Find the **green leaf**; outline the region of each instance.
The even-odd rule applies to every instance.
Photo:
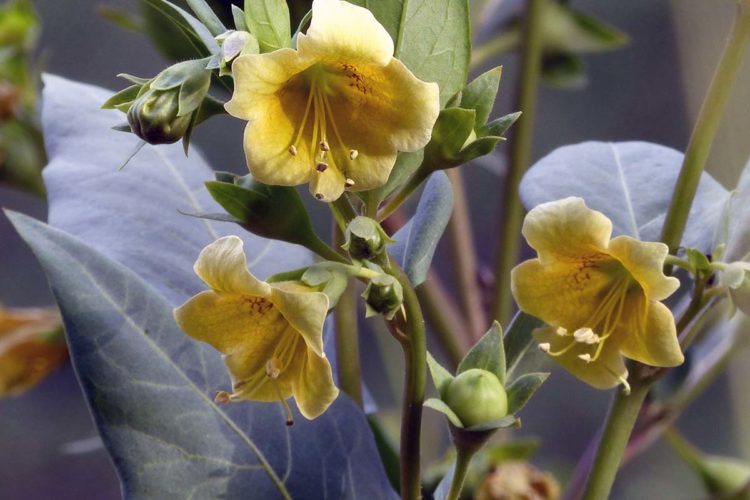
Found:
[[[480,424],[466,428],[467,431],[474,432],[480,432],[493,430],[501,428],[505,428],[513,426],[519,426],[520,422],[514,415],[510,414],[500,419]]]
[[[140,0],[144,13],[146,23],[145,27],[147,32],[160,48],[164,50],[172,59],[201,58],[218,53],[220,49],[214,37],[204,25],[188,12],[167,0]]]
[[[249,402],[220,406],[213,401],[215,391],[231,384],[219,354],[207,345],[192,340],[180,331],[172,317],[172,305],[132,272],[69,235],[18,213],[9,215],[13,223],[43,265],[64,319],[73,363],[103,441],[116,466],[125,498],[183,498],[192,494],[199,498],[244,498],[250,490],[255,498],[293,497],[350,498],[361,494],[363,498],[389,497],[391,491],[364,414],[342,394],[320,418],[309,422],[295,410],[295,426],[287,427],[282,406]]]
[[[502,327],[496,320],[491,327],[475,345],[471,349],[460,363],[457,370],[457,374],[476,368],[485,370],[495,374],[504,387],[506,378],[505,355],[503,341]]]
[[[459,428],[463,428],[463,425],[457,415],[453,411],[446,403],[439,399],[433,398],[428,398],[423,404],[427,407],[437,411],[444,414],[448,419],[450,423]]]
[[[258,40],[261,52],[271,52],[282,48],[291,47],[291,33],[289,9],[285,0],[245,0],[244,7],[246,23],[250,31]]]
[[[425,281],[438,243],[452,215],[453,202],[452,185],[444,172],[434,172],[430,178],[422,194],[414,217],[394,235],[396,243],[390,247],[390,252],[405,271],[413,285],[417,286]]]
[[[533,329],[543,326],[543,322],[537,318],[520,311],[514,317],[506,331],[504,338],[504,347],[506,358],[506,377],[511,378],[515,371],[519,366],[525,353],[535,343],[532,335]]]
[[[249,31],[246,23],[245,14],[242,8],[236,5],[232,4],[231,7],[231,11],[236,31]]]
[[[544,48],[545,52],[561,52],[573,54],[608,51],[618,49],[626,45],[629,41],[627,35],[594,17],[572,9],[553,1],[547,1],[543,10],[542,25]]]
[[[574,196],[583,198],[589,208],[600,211],[613,221],[613,236],[627,235],[643,241],[659,241],[663,222],[672,199],[673,189],[681,169],[684,154],[664,146],[643,142],[628,142],[610,143],[593,141],[558,148],[532,166],[521,181],[520,196],[528,211],[538,204]],[[724,205],[729,195],[727,191],[707,173],[703,172],[681,244],[707,252],[711,250],[715,228],[719,225]]]
[[[514,414],[518,413],[526,404],[534,393],[548,377],[550,373],[529,373],[523,375],[516,379],[507,387],[508,401],[508,409],[509,413]]]
[[[425,148],[425,162],[435,170],[458,166],[462,164],[461,151],[472,133],[476,122],[476,111],[472,109],[454,108],[448,108],[441,111],[433,129],[430,141]]]
[[[476,111],[476,124],[483,125],[487,122],[494,105],[496,97],[498,93],[502,72],[502,67],[496,67],[484,73],[465,86],[461,92],[460,107],[466,109],[472,109]]]
[[[434,359],[432,355],[428,352],[427,355],[427,362],[433,382],[440,396],[443,398],[444,392],[448,385],[454,378],[447,370]]]
[[[485,136],[472,141],[461,150],[459,155],[458,164],[463,165],[475,159],[488,154],[492,152],[500,141],[505,139],[501,137],[491,136]]]
[[[132,85],[120,91],[112,96],[102,105],[102,109],[121,109],[118,107],[125,105],[128,107],[137,97],[141,89],[141,85]]]
[[[227,29],[206,1],[207,0],[185,0],[185,1],[198,18],[208,29],[213,36],[217,36],[227,31]]]
[[[406,153],[403,152],[399,154],[386,184],[376,190],[376,194],[377,200],[382,200],[386,198],[409,179],[417,170],[421,164],[424,156],[424,150]]]
[[[211,81],[211,71],[202,71],[187,79],[182,85],[180,89],[178,104],[178,116],[183,116],[193,112],[201,106],[208,92]]]
[[[522,112],[514,112],[494,120],[478,130],[478,135],[483,136],[489,136],[502,137],[507,131],[518,119],[521,116]]]
[[[471,49],[471,33],[468,0],[405,0],[401,2],[388,2],[393,12],[401,4],[400,20],[398,35],[395,39],[395,56],[407,65],[416,76],[423,80],[438,83],[440,87],[440,100],[442,105],[464,86],[467,78]]]
[[[157,77],[151,82],[151,88],[158,90],[169,90],[182,85],[192,78],[197,74],[206,73],[206,65],[208,61],[205,59],[200,59],[196,60],[190,60],[177,63],[161,71]]]

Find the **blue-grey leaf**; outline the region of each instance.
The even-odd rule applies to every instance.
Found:
[[[406,272],[412,283],[416,286],[425,281],[437,244],[445,229],[451,217],[453,204],[452,188],[449,180],[444,172],[440,171],[433,174],[428,181],[420,200],[414,217],[393,236],[397,242],[388,249]]]
[[[522,179],[520,194],[526,208],[530,209],[539,204],[572,196],[582,197],[590,208],[600,211],[613,221],[613,235],[629,235],[644,241],[658,241],[684,156],[680,152],[663,146],[644,142],[622,142],[618,143],[587,142],[559,148],[537,162]],[[702,176],[681,245],[708,251],[728,193],[722,186],[705,172]]]
[[[121,170],[117,169],[140,142],[136,136],[111,130],[112,126],[122,121],[123,115],[118,111],[98,109],[112,93],[103,89],[70,81],[56,76],[46,75],[44,79],[42,118],[47,151],[50,162],[43,172],[48,194],[50,224],[78,237],[107,256],[131,269],[175,305],[204,289],[204,285],[191,270],[200,250],[215,239],[228,234],[239,234],[245,242],[251,269],[259,278],[313,263],[310,251],[296,245],[264,239],[245,232],[233,224],[203,220],[180,214],[223,212],[206,191],[203,182],[213,179],[213,173],[197,149],[191,148],[190,157],[185,156],[181,146],[146,146]]]
[[[295,411],[295,425],[287,428],[280,405],[248,402],[219,406],[211,399],[216,390],[227,387],[229,380],[219,354],[207,345],[193,341],[180,331],[172,319],[172,306],[137,275],[72,236],[20,214],[9,214],[13,223],[43,265],[63,315],[73,363],[104,442],[118,470],[124,498],[142,499],[225,498],[394,498],[364,415],[343,394],[322,417],[310,422]]]

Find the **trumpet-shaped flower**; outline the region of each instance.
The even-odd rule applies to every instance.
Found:
[[[297,49],[281,49],[270,53],[239,56],[232,65],[236,91],[225,107],[231,115],[248,121],[244,137],[244,147],[250,171],[259,182],[277,185],[296,185],[309,182],[311,191],[318,200],[336,200],[344,190],[368,190],[382,185],[387,181],[398,151],[414,151],[426,146],[439,111],[439,92],[437,84],[420,81],[394,56],[394,44],[388,33],[368,10],[340,0],[313,0],[311,25],[305,34],[297,35]]]
[[[322,331],[329,304],[327,296],[295,282],[266,283],[257,279],[248,270],[242,241],[234,235],[220,239],[206,247],[201,253],[194,267],[196,274],[211,288],[191,298],[174,312],[177,323],[189,336],[211,345],[222,353],[233,384],[233,394],[219,393],[217,400],[281,401],[286,407],[286,400],[293,395],[301,412],[309,420],[321,415],[339,394],[333,381],[331,367],[323,351]]]
[[[672,294],[679,286],[679,280],[664,275],[662,270],[668,249],[663,243],[643,242],[627,236],[620,236],[610,239],[613,223],[602,213],[589,209],[581,198],[568,198],[540,205],[530,211],[525,219],[522,232],[530,246],[537,251],[539,257],[519,264],[512,272],[512,291],[520,309],[545,321],[549,326],[535,330],[534,335],[540,347],[574,375],[596,388],[609,388],[621,383],[628,387],[623,356],[652,366],[669,367],[681,364],[684,359],[677,339],[674,318],[669,309],[660,302]]]

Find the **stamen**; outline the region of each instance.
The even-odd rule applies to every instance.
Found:
[[[321,173],[325,172],[327,170],[328,166],[328,164],[324,162],[318,162],[316,165],[316,170]]]
[[[298,144],[306,125],[313,100],[314,95],[316,91],[315,84],[314,82],[310,89],[304,113],[301,122],[300,127],[296,135],[290,148],[290,153],[295,156],[297,151],[296,146]],[[292,147],[294,148],[293,153],[292,151]]]
[[[317,193],[313,196],[318,200],[322,200],[324,199],[324,195],[321,193]]]
[[[592,362],[592,358],[590,354],[587,353],[585,354],[578,355],[578,358],[586,362],[586,363],[590,363]]]
[[[322,140],[319,145],[321,150],[324,152],[326,152],[330,151],[330,147],[327,141],[326,140]]]
[[[230,403],[231,399],[231,397],[229,393],[225,391],[218,391],[213,401],[219,404],[226,404]]]
[[[291,155],[293,156],[297,156],[298,152],[296,146],[292,145],[291,145],[288,150]]]
[[[287,401],[282,396],[277,383],[276,385],[276,389],[280,402],[286,413],[286,426],[293,426],[294,422],[293,414],[289,405]]]
[[[538,347],[542,352],[549,353],[551,349],[551,344],[549,343],[540,343],[538,346]]]
[[[556,334],[560,336],[566,336],[569,334],[568,330],[564,328],[565,327],[558,326],[555,331]]]
[[[585,327],[577,329],[574,333],[573,336],[576,342],[588,344],[590,345],[599,343],[600,338],[591,328]]]
[[[266,374],[269,378],[273,379],[277,379],[281,373],[283,369],[283,365],[281,361],[274,356],[271,359],[267,361],[265,369],[266,370]]]
[[[349,151],[349,156],[350,160],[355,160],[358,156],[358,150],[354,149],[353,149]]]
[[[350,188],[354,186],[355,185],[355,181],[353,179],[349,178],[348,177],[345,181],[345,186],[346,188]]]

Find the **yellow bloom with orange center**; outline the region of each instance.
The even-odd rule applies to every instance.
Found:
[[[297,49],[281,49],[270,53],[242,55],[232,65],[235,88],[232,99],[224,106],[231,115],[248,121],[244,137],[244,147],[250,171],[259,182],[276,185],[296,185],[309,182],[311,192],[318,200],[331,201],[339,198],[345,189],[360,191],[379,187],[387,181],[399,151],[417,151],[427,144],[439,112],[439,90],[437,84],[420,81],[394,56],[394,44],[384,27],[378,23],[370,11],[341,0],[313,0],[311,27],[305,33],[297,36]]]
[[[32,388],[63,363],[68,357],[67,347],[62,334],[62,319],[55,309],[34,309],[30,308],[14,309],[0,307],[0,397],[17,396]]]
[[[663,275],[663,265],[669,250],[663,243],[643,242],[627,236],[611,238],[612,222],[601,213],[588,208],[581,198],[567,198],[558,201],[542,204],[531,210],[526,217],[522,232],[530,246],[538,252],[538,258],[522,262],[512,270],[512,292],[521,310],[545,321],[549,326],[535,330],[534,335],[540,347],[571,373],[594,387],[609,388],[621,383],[627,388],[627,372],[622,356],[653,366],[669,367],[681,364],[684,360],[677,338],[674,318],[670,310],[660,302],[670,296],[679,286],[679,280]]]
[[[331,367],[323,351],[323,325],[328,311],[329,301],[326,295],[295,282],[267,283],[259,280],[248,271],[242,240],[234,235],[216,240],[202,251],[194,267],[196,274],[211,288],[193,297],[173,312],[177,323],[189,336],[211,345],[224,354],[224,361],[232,380],[233,394],[219,393],[216,400],[225,401],[250,400],[266,402],[279,401],[286,405],[286,400],[293,395],[303,416],[311,420],[322,414],[339,394],[333,381]]]

